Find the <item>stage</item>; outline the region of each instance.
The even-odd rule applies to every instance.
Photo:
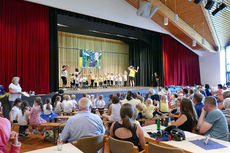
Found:
[[[68,89],[65,91],[63,92],[66,94],[77,94],[75,93],[81,94],[85,93],[87,94],[94,93],[98,93],[113,92],[117,93],[118,92],[123,92],[121,93],[129,91],[137,92],[140,91],[138,92],[145,90],[143,91],[147,91],[152,87],[143,87],[137,86],[139,87],[120,87],[114,88],[116,87],[100,88],[94,88],[82,89],[78,90]]]

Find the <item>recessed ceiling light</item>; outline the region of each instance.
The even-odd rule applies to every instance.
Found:
[[[64,27],[69,27],[69,26],[61,24],[58,23],[57,26]]]

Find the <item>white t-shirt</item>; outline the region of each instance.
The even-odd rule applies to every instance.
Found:
[[[14,106],[12,109],[10,119],[12,121],[16,120],[16,117],[20,109],[18,108],[20,107]]]
[[[96,108],[96,100],[92,100],[94,101],[91,100],[91,105],[92,108]]]
[[[114,81],[112,80],[114,80],[114,76],[112,74],[110,77],[110,80]]]
[[[54,109],[55,112],[57,113],[62,111],[62,106],[61,108],[62,103],[59,101],[58,103],[57,101],[56,107]]]
[[[65,113],[71,113],[73,109],[73,104],[71,100],[66,101],[68,100],[63,100],[62,105],[63,103],[63,109]]]
[[[81,76],[79,80],[80,83],[83,82],[83,78]]]
[[[120,81],[122,81],[122,77],[120,75],[119,80]]]
[[[87,77],[83,77],[83,82],[86,82],[87,81]]]
[[[48,115],[52,113],[52,109],[53,109],[51,104],[50,106],[51,110],[47,110],[47,108],[46,110],[47,104],[44,104],[43,106],[43,110],[45,115]]]
[[[9,89],[12,88],[10,89],[14,92],[22,92],[22,89],[19,84],[17,85],[16,85],[12,83],[9,85]],[[21,98],[21,94],[11,94],[10,92],[9,97],[9,101],[14,101],[18,98]]]
[[[105,101],[103,100],[98,100],[97,103],[97,108],[104,108],[105,104]]]
[[[62,70],[61,73],[61,77],[67,77],[67,70]]]
[[[123,75],[124,79],[124,81],[127,81],[127,75]]]
[[[137,100],[133,99],[129,100],[129,101],[126,99],[122,101],[122,105],[127,103],[131,104],[135,109],[136,107],[139,103]]]
[[[76,108],[77,103],[76,100],[73,99],[71,100],[74,108]]]
[[[121,120],[120,113],[121,106],[120,103],[116,103],[118,104],[111,104],[112,110],[111,111],[111,115],[109,116],[109,120],[112,121],[117,121]]]
[[[19,125],[26,126],[24,125],[28,125],[28,123],[26,119],[26,115],[29,113],[26,111],[25,111],[23,116],[22,111],[23,110],[19,110],[17,116],[18,116],[18,120],[17,120]]]
[[[118,77],[116,75],[115,77],[115,81],[118,81]]]

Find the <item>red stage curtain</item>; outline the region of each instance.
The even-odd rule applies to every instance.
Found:
[[[164,82],[165,86],[174,85],[180,86],[195,85],[200,84],[200,79],[199,60],[198,55],[197,55],[180,43],[171,37],[167,35],[163,35],[163,41],[162,45],[163,53],[163,60],[164,78]]]
[[[18,76],[21,78],[20,83],[24,91],[34,90],[37,93],[49,93],[49,13],[48,7],[43,6],[23,1],[24,0],[1,0],[0,3],[0,84],[4,85],[7,90],[13,76]]]

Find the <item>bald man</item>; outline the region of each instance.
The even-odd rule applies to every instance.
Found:
[[[62,132],[61,137],[63,141],[63,142],[67,142],[70,143],[77,140],[78,138],[85,137],[100,135],[105,133],[105,129],[102,121],[100,117],[97,115],[91,113],[89,108],[91,103],[89,99],[87,98],[81,98],[79,101],[78,106],[79,104],[79,113],[74,116],[69,118]]]

